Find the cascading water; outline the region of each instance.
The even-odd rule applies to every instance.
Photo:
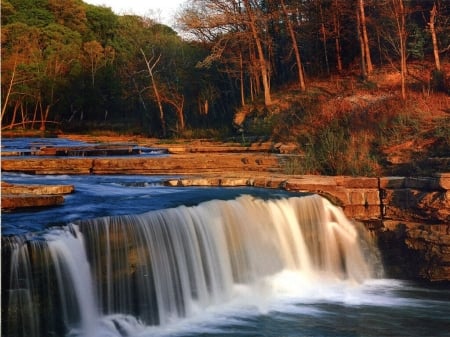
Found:
[[[3,240],[2,266],[2,309],[2,335],[11,337],[22,336],[137,336],[147,326],[169,326],[185,318],[194,316],[209,307],[230,301],[239,294],[239,286],[245,286],[264,298],[277,289],[272,280],[284,273],[297,275],[303,282],[298,287],[308,285],[313,288],[317,282],[344,280],[358,283],[373,277],[376,272],[375,251],[360,230],[344,216],[341,210],[319,196],[310,196],[265,200],[244,196],[228,201],[208,201],[193,207],[180,207],[135,215],[108,217],[88,220],[39,234],[31,234],[27,237],[8,237]]]

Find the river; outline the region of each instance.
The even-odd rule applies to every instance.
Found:
[[[386,278],[369,234],[343,216],[339,209],[318,196],[293,194],[283,191],[252,188],[185,188],[163,186],[164,177],[120,175],[108,176],[41,176],[7,173],[1,179],[13,183],[70,184],[75,186],[75,193],[65,196],[65,203],[61,206],[2,214],[2,336],[135,337],[166,336],[265,336],[269,337],[298,336],[450,336],[450,288],[441,285]]]

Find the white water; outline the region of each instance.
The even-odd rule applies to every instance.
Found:
[[[63,230],[54,230],[44,235],[46,246],[50,253],[52,267],[45,273],[55,273],[63,319],[69,335],[87,337],[168,335],[190,330],[194,325],[197,333],[204,327],[207,331],[220,327],[221,323],[230,324],[230,317],[257,312],[264,313],[274,310],[284,301],[288,303],[293,299],[304,301],[338,298],[359,301],[362,285],[375,275],[369,241],[365,241],[355,226],[344,215],[341,210],[319,196],[296,197],[264,201],[246,195],[231,201],[209,201],[194,207],[180,207],[137,215],[101,218],[82,222]],[[35,318],[27,324],[37,337],[36,324],[46,315],[36,310]],[[28,256],[11,263],[13,272],[20,265],[28,266]],[[30,283],[38,282],[31,271],[25,271],[24,276]],[[206,324],[213,316],[215,327]],[[14,247],[12,256],[17,254]],[[41,261],[43,266],[50,263]],[[11,288],[18,286],[12,282]]]

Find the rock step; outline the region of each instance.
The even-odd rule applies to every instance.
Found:
[[[59,205],[64,203],[64,197],[61,195],[44,195],[22,194],[14,194],[6,195],[2,193],[1,200],[1,206],[2,210],[13,210],[22,208],[43,207],[47,207],[52,206]]]
[[[2,195],[6,194],[7,195],[27,194],[42,195],[58,195],[69,194],[74,191],[74,185],[47,185],[25,184],[13,184],[5,182],[1,182],[1,191]]]
[[[35,158],[3,159],[1,163],[1,170],[7,172],[23,172],[33,174],[141,174],[154,175],[177,174],[198,174],[215,172],[217,173],[243,171],[278,172],[282,170],[278,156],[274,155],[249,153],[245,154],[214,154],[195,156],[186,154],[158,157],[94,158],[96,159],[82,158]]]
[[[1,182],[1,210],[11,210],[34,207],[45,207],[59,205],[65,202],[63,195],[72,193],[74,190],[74,185],[51,185],[21,184],[13,184],[5,182]]]

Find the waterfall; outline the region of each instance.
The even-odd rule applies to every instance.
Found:
[[[344,216],[343,211],[319,195],[265,200],[247,196],[227,201],[212,200],[193,207],[183,206],[136,215],[107,217],[81,221],[62,228],[50,229],[44,233],[30,234],[24,237],[3,238],[2,263],[2,309],[2,328],[6,336],[93,336],[99,322],[119,336],[132,336],[137,326],[165,326],[194,315],[208,307],[228,301],[235,296],[236,285],[255,287],[266,279],[285,271],[300,273],[304,279],[312,284],[318,280],[346,280],[357,283],[375,276],[372,248],[362,231]]]

